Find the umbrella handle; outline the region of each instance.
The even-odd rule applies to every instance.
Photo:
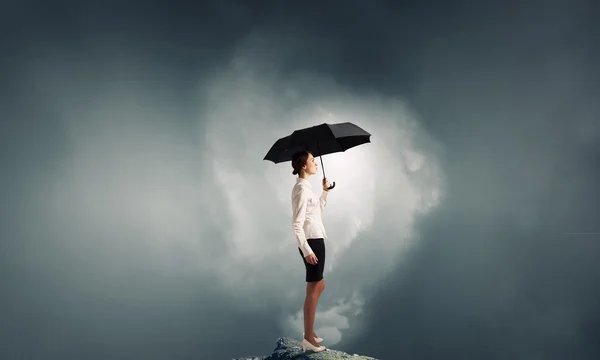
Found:
[[[335,181],[331,182],[333,183],[328,187],[328,190],[330,190],[334,188],[335,186]]]

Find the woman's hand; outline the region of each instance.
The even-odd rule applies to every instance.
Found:
[[[330,185],[329,181],[325,178],[324,177],[322,182],[323,188],[323,190],[327,192],[331,189],[328,189],[328,188]]]
[[[306,260],[309,264],[316,265],[318,260],[315,254],[314,253],[305,257]]]

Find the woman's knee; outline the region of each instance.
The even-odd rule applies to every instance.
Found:
[[[320,292],[320,283],[318,282],[308,282],[307,285],[307,295],[310,296],[315,296],[319,294]]]

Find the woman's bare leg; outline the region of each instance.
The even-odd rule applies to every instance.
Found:
[[[319,346],[314,337],[314,322],[318,300],[321,292],[324,287],[324,283],[323,280],[316,282],[307,282],[306,296],[304,304],[304,338],[314,346]]]
[[[324,289],[324,279],[322,279],[322,280],[318,282],[318,290],[317,301],[317,305],[315,308],[315,315],[316,313],[316,309],[318,306],[318,302],[320,298],[320,296]],[[314,325],[313,327],[313,337],[318,337],[316,333],[314,331]]]

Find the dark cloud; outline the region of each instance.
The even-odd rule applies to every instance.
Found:
[[[554,2],[546,7],[519,6],[508,13],[481,13],[431,43],[420,55],[423,60],[417,92],[409,95],[431,132],[447,146],[447,198],[441,209],[418,226],[423,237],[407,261],[390,274],[378,293],[365,306],[364,320],[368,325],[344,340],[340,346],[351,352],[359,350],[379,357],[436,358],[443,357],[472,358],[595,358],[599,349],[592,340],[597,334],[598,304],[596,259],[600,250],[598,245],[597,204],[599,194],[594,185],[598,180],[598,125],[591,119],[599,113],[592,99],[598,74],[593,65],[595,56],[590,50],[589,13],[583,3],[566,5]]]
[[[270,2],[212,1],[169,6],[160,2],[4,2],[1,14],[1,86],[2,232],[2,338],[7,339],[0,348],[7,357],[86,357],[215,358],[268,354],[278,335],[295,336],[294,314],[301,306],[302,281],[287,295],[278,290],[282,279],[270,278],[266,287],[240,286],[247,265],[227,269],[209,259],[227,259],[227,244],[220,241],[235,222],[225,204],[228,196],[214,179],[208,155],[185,156],[207,146],[205,131],[219,129],[204,111],[214,105],[197,84],[219,83],[232,99],[247,93],[230,88],[238,79],[231,60],[246,59],[257,76],[246,89],[263,89],[255,101],[266,105],[247,109],[271,109],[285,87],[304,90],[317,83],[322,94],[335,93],[340,104],[364,103],[365,115],[411,107],[421,125],[441,146],[436,149],[445,182],[443,202],[417,221],[415,246],[399,249],[393,270],[368,265],[378,250],[400,238],[390,202],[374,203],[372,225],[357,236],[324,293],[322,319],[342,331],[341,349],[382,358],[598,358],[598,243],[598,179],[598,51],[593,47],[594,5],[584,0],[516,3],[464,1],[442,2],[349,2],[303,6]],[[336,299],[338,293],[360,293],[358,299]],[[383,100],[401,98],[404,105],[391,106]],[[401,180],[406,189],[422,184]],[[178,246],[166,245],[176,237]],[[277,211],[275,199],[268,204]]]

